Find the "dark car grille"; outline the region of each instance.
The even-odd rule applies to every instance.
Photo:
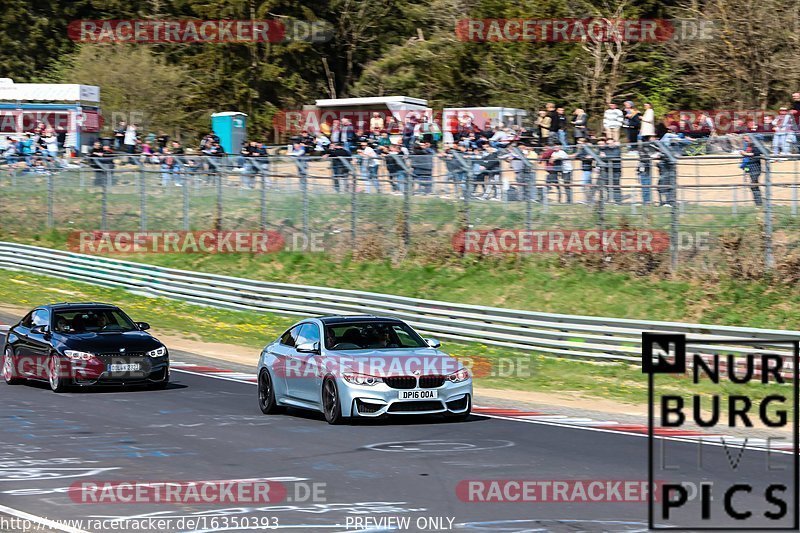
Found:
[[[104,359],[113,358],[118,358],[121,360],[116,362],[137,362],[135,361],[127,361],[127,358],[138,358],[145,357],[147,353],[141,352],[122,353],[118,352],[111,352],[109,353],[101,353],[97,354],[97,356]],[[122,361],[123,358],[126,361]]]
[[[393,377],[388,377],[383,379],[389,387],[396,389],[412,389],[416,388],[417,384],[417,378],[413,376],[397,376]]]
[[[445,380],[445,376],[428,375],[424,376],[419,376],[419,388],[436,388],[440,387],[444,384]]]
[[[420,376],[418,383],[416,377],[412,376],[397,376],[384,378],[384,380],[389,387],[396,389],[413,389],[418,387],[427,389],[441,387],[445,381],[445,376],[429,375],[424,376]]]
[[[404,402],[396,402],[390,407],[388,412],[401,412],[436,411],[442,410],[443,407],[441,402],[437,401],[408,401]]]

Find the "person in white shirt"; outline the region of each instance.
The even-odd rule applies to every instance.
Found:
[[[645,110],[642,117],[642,121],[640,133],[643,141],[648,141],[655,137],[655,115],[651,103],[647,102],[644,105]]]
[[[793,131],[794,122],[792,116],[786,107],[781,107],[778,114],[772,122],[775,134],[773,139],[772,148],[772,152],[774,156],[781,154],[791,154],[791,148],[789,140],[789,136]]]
[[[137,144],[138,137],[136,124],[129,124],[125,132],[124,139],[124,144],[126,148],[127,153],[131,154],[135,154],[135,148]]]
[[[618,109],[616,104],[612,102],[609,102],[608,107],[605,111],[603,117],[603,128],[605,132],[606,138],[613,139],[618,142],[620,137],[620,131],[623,121],[623,115],[622,111]]]
[[[365,181],[365,192],[371,193],[373,184],[375,188],[375,192],[380,192],[379,188],[378,173],[380,162],[377,152],[366,142],[362,142],[360,150],[358,152],[361,157],[361,162],[362,176]]]
[[[571,182],[573,166],[572,163],[572,156],[565,151],[563,147],[559,146],[557,150],[551,155],[550,161],[556,169],[561,178],[560,180],[564,187],[566,196],[566,203],[573,203],[572,185]],[[558,189],[558,201],[561,202],[561,191],[559,186]]]

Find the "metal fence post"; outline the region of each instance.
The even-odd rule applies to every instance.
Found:
[[[112,177],[110,171],[106,169],[104,172],[104,177],[102,189],[101,212],[101,230],[108,231],[108,198]]]
[[[260,203],[260,227],[262,231],[266,231],[268,223],[267,210],[268,206],[267,199],[267,187],[269,179],[268,175],[270,171],[271,166],[268,161],[265,168],[259,164],[259,174],[261,178]]]
[[[525,198],[525,224],[526,230],[530,231],[533,226],[533,200],[532,191],[535,190],[535,170],[534,166],[519,147],[515,147],[510,151],[522,161],[523,167]]]
[[[186,181],[186,179],[182,179],[182,195],[183,225],[184,231],[189,231],[190,227],[190,202],[189,185]]]
[[[653,141],[652,144],[660,153],[660,157],[666,160],[663,166],[668,173],[669,185],[669,190],[668,197],[670,208],[670,270],[673,275],[677,272],[679,261],[679,232],[680,216],[682,205],[678,198],[679,189],[678,185],[677,164],[678,160],[668,146],[660,141]],[[662,175],[659,175],[659,198],[663,189],[661,186]]]
[[[139,174],[140,196],[140,231],[145,232],[147,231],[147,209],[146,174],[143,161],[139,161]]]
[[[762,159],[765,164],[765,192],[763,206],[764,204],[764,262],[765,270],[769,271],[773,270],[775,266],[773,242],[773,234],[772,185],[771,166],[772,158],[771,153],[756,135],[752,135],[751,140],[754,146],[761,154]]]
[[[798,163],[800,160],[794,159],[793,163],[794,169],[793,176],[793,180],[791,196],[791,214],[793,217],[797,217],[798,207],[798,193],[797,189],[798,183],[797,184],[798,174]]]
[[[411,214],[411,198],[412,194],[411,183],[411,177],[413,170],[399,154],[390,154],[387,156],[392,158],[398,166],[403,169],[404,179],[403,183],[401,184],[403,195],[402,226],[402,240],[405,247],[410,246],[411,240],[411,224],[410,220]]]
[[[309,235],[309,202],[308,179],[304,172],[300,176],[300,182],[302,198],[302,230],[307,244]]]
[[[351,173],[351,228],[351,247],[354,252],[356,248],[357,230],[357,196],[356,189],[358,181],[358,177],[354,170]],[[351,164],[351,169],[353,168]]]
[[[223,198],[222,175],[220,172],[216,172],[215,175],[216,197],[216,212],[215,229],[218,231],[222,231],[223,227]]]
[[[54,181],[53,174],[52,170],[47,170],[47,193],[48,197],[47,202],[47,227],[51,229],[54,227]]]
[[[475,177],[472,163],[465,158],[460,152],[453,152],[454,159],[460,164],[465,174],[465,183],[462,197],[463,201],[463,219],[464,229],[469,229],[471,226],[471,212],[470,210],[473,184],[475,183]]]
[[[772,192],[771,159],[766,158],[765,173],[765,188],[764,211],[765,257],[765,267],[767,271],[773,270],[775,266],[773,243],[773,227]]]

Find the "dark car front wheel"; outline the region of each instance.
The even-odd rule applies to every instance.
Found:
[[[16,372],[16,365],[13,356],[13,350],[11,347],[7,347],[3,353],[2,370],[3,378],[6,383],[10,385],[13,385],[21,383],[26,380],[17,377]]]
[[[69,378],[65,377],[59,356],[56,354],[52,354],[48,362],[48,379],[52,392],[61,393],[67,391],[69,386]]]
[[[274,414],[280,412],[281,408],[277,405],[273,383],[269,372],[263,368],[259,375],[258,382],[258,396],[259,406],[263,414]]]

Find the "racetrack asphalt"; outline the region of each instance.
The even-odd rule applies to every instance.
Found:
[[[411,518],[407,530],[522,531],[646,531],[647,504],[610,502],[506,503],[461,501],[455,489],[465,480],[647,480],[647,439],[642,436],[473,415],[466,423],[446,422],[439,418],[402,417],[330,427],[319,414],[296,410],[266,417],[258,410],[255,385],[173,370],[171,387],[163,391],[107,389],[53,394],[45,384],[0,385],[0,518],[27,513],[52,520],[81,519],[174,518],[165,531],[245,531],[260,520],[276,520],[281,529],[293,531],[357,531],[397,530],[397,522],[385,522],[386,518]],[[70,486],[74,482],[232,480],[255,478],[279,479],[287,491],[287,500],[257,504],[78,503]],[[657,441],[657,463],[680,469],[685,479],[713,482],[716,489],[746,479],[757,488],[751,495],[737,495],[736,505],[759,513],[775,508],[764,501],[763,486],[775,479],[787,480],[786,470],[776,474],[775,468],[790,468],[790,455],[744,450],[736,470],[727,465],[741,450],[673,441]],[[696,500],[666,524],[697,525]],[[715,493],[713,526],[741,525],[720,515],[721,494]],[[309,483],[322,484],[318,500],[309,501],[304,493]],[[192,354],[172,354],[174,360],[184,360]]]

